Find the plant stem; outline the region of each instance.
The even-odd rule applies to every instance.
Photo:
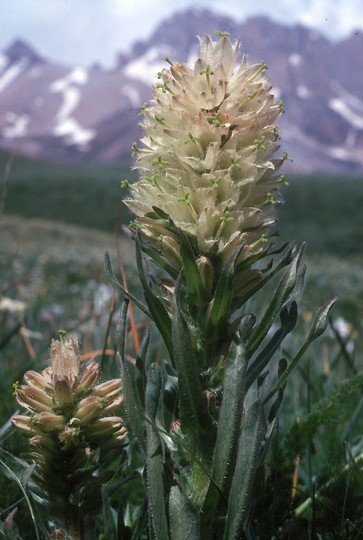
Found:
[[[65,518],[67,535],[68,533],[70,540],[85,540],[84,533],[84,519],[82,511],[67,500],[66,509],[66,514]]]

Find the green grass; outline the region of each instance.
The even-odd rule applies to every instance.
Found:
[[[363,256],[363,234],[362,219],[363,197],[363,177],[317,176],[295,177],[289,179],[290,185],[284,190],[285,204],[281,207],[279,228],[285,238],[290,239],[295,238],[300,241],[307,241],[308,254],[329,254],[344,257],[357,255]]]
[[[15,214],[27,218],[38,218],[69,223],[85,227],[91,227],[109,232],[113,232],[117,212],[120,207],[119,221],[125,223],[129,221],[130,217],[125,206],[121,205],[122,191],[120,187],[120,181],[125,178],[132,179],[136,176],[130,171],[130,167],[121,164],[117,166],[83,165],[58,164],[35,161],[20,156],[15,158],[8,177],[4,207],[7,214]],[[0,171],[3,176],[9,158],[6,153],[0,151]]]

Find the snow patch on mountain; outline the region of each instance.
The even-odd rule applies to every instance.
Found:
[[[8,63],[8,59],[6,55],[1,53],[0,54],[0,73],[2,72],[4,68]]]
[[[353,127],[359,130],[363,130],[363,115],[357,114],[345,100],[341,98],[331,98],[328,103],[330,109],[337,113]]]
[[[125,75],[130,78],[138,80],[147,85],[150,85],[155,79],[156,74],[164,69],[166,64],[164,58],[167,56],[172,56],[174,51],[167,45],[161,45],[159,46],[150,48],[146,53],[125,65],[124,70]]]
[[[0,92],[2,91],[18,77],[24,70],[28,63],[28,59],[24,58],[4,71],[3,72],[0,77]]]
[[[296,53],[291,53],[288,58],[288,62],[290,66],[295,67],[296,67],[300,66],[303,62],[303,58],[301,54],[294,52]]]
[[[141,95],[137,88],[131,84],[124,84],[121,90],[121,94],[125,96],[129,99],[131,105],[136,108],[140,107],[142,103]]]
[[[78,123],[76,119],[69,117],[71,118],[65,118],[62,122],[58,123],[54,130],[54,134],[60,137],[64,137],[66,144],[80,146],[82,150],[86,151],[88,150],[87,146],[90,141],[96,136],[96,131],[92,129],[88,129],[84,128]]]
[[[6,127],[2,130],[4,137],[8,139],[13,139],[25,136],[27,132],[27,127],[29,123],[30,119],[29,115],[25,114],[21,115],[18,115],[14,113],[9,113],[5,116],[7,121],[10,125]]]
[[[305,85],[298,85],[296,89],[296,93],[298,97],[305,100],[305,99],[309,99],[311,97],[312,93]]]
[[[76,119],[72,116],[76,110],[81,99],[81,91],[79,87],[87,83],[89,78],[86,69],[80,67],[76,67],[64,77],[56,80],[50,86],[50,92],[59,93],[62,95],[62,103],[56,115],[56,124],[53,130],[54,135],[65,138],[65,144],[81,146],[83,150],[87,150],[88,143],[94,138],[96,134],[95,130],[82,127]]]

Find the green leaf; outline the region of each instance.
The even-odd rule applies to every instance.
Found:
[[[283,374],[264,401],[266,403],[286,382],[292,371],[293,371],[311,343],[323,333],[327,327],[328,323],[328,318],[330,310],[334,305],[337,299],[333,299],[322,306],[317,312],[315,316],[309,333],[305,341]]]
[[[304,246],[302,246],[293,259],[277,286],[272,299],[260,321],[253,333],[247,344],[248,353],[251,355],[255,352],[267,334],[277,315],[283,306],[288,300],[290,296],[293,292],[298,279],[298,268],[301,258]]]
[[[218,423],[217,437],[214,456],[212,472],[212,477],[216,484],[222,489],[224,484],[227,479],[227,471],[229,466],[233,465],[231,462],[231,456],[237,443],[242,415],[243,403],[245,395],[245,375],[248,359],[243,344],[232,342],[226,361],[224,378],[223,383],[223,396]]]
[[[200,540],[200,522],[199,513],[190,503],[184,494],[180,491],[179,486],[176,485],[171,488],[169,499],[170,536],[170,540]]]
[[[40,540],[40,533],[38,528],[36,516],[29,496],[28,491],[21,481],[14,469],[19,467],[20,460],[14,457],[8,452],[0,448],[0,453],[1,457],[0,462],[0,466],[3,470],[7,477],[15,481],[19,487],[22,492],[30,513],[32,521],[34,526],[36,539]],[[33,471],[34,466],[31,466],[27,464]],[[9,466],[7,462],[11,462]]]
[[[243,422],[240,436],[238,444],[238,450],[235,469],[230,492],[228,504],[228,511],[224,536],[224,540],[235,540],[238,536],[239,531],[245,527],[248,519],[254,485],[254,481],[257,467],[259,462],[266,430],[266,424],[264,416],[263,404],[257,400],[249,409]]]
[[[141,402],[144,404],[144,399],[146,383],[146,357],[150,340],[150,330],[151,329],[147,328],[144,336],[141,343],[140,349],[136,357],[135,370],[135,380]]]
[[[125,351],[126,329],[127,315],[129,301],[126,298],[121,305],[119,322],[117,328],[118,349],[121,357],[122,361],[124,361]]]
[[[126,423],[128,428],[136,437],[140,447],[142,450],[146,451],[145,438],[145,432],[144,409],[140,399],[137,387],[135,382],[134,371],[135,368],[128,361],[123,361],[121,364],[121,373],[126,419]]]
[[[145,411],[149,421],[146,426],[147,440],[147,483],[149,507],[149,519],[150,527],[154,534],[157,540],[169,540],[165,502],[165,498],[163,478],[164,474],[162,440],[155,425],[157,419],[159,406],[162,399],[163,387],[160,366],[153,362],[148,371],[148,376],[145,399]]]
[[[242,245],[234,254],[222,269],[217,285],[214,297],[209,306],[206,321],[206,334],[212,336],[212,340],[215,341],[217,335],[228,330],[228,323],[229,319],[231,302],[233,295],[233,290],[235,275],[235,264],[244,246]]]
[[[272,357],[275,353],[286,336],[293,330],[296,325],[298,312],[296,302],[292,302],[290,309],[286,306],[281,310],[280,315],[281,326],[280,327],[266,345],[249,367],[247,371],[246,378],[247,379],[246,384],[247,389],[249,388],[262,372],[269,362]]]
[[[14,519],[16,513],[17,513],[18,509],[14,508],[8,515],[5,520],[4,523],[4,527],[3,529],[5,540],[21,540],[20,534]]]
[[[230,474],[233,474],[237,445],[241,424],[243,405],[245,394],[245,374],[248,360],[241,339],[239,343],[232,342],[226,360],[223,384],[223,398],[219,416],[217,436],[215,447],[211,476],[213,481],[210,485],[206,500],[204,513],[213,518],[214,509],[219,497],[223,491],[225,484],[230,486],[231,482]]]
[[[177,285],[176,294],[173,301],[172,328],[172,333],[174,348],[175,362],[178,375],[179,385],[179,405],[182,431],[190,431],[195,434],[201,434],[201,427],[203,420],[201,416],[203,408],[202,397],[202,389],[200,383],[199,362],[192,344],[188,327],[182,315],[177,301],[179,294],[179,288]]]
[[[136,241],[136,259],[140,281],[142,286],[145,299],[149,309],[149,316],[155,323],[163,339],[171,358],[173,358],[173,345],[171,333],[171,323],[169,315],[160,299],[155,294],[152,290],[149,285],[144,271],[142,259],[142,253],[139,238]]]
[[[116,517],[112,509],[109,498],[107,486],[103,484],[101,487],[102,499],[103,529],[103,533],[108,540],[118,540],[117,535],[117,523],[115,517]]]
[[[125,300],[121,307],[120,321],[117,334],[118,340],[118,347],[119,351],[117,354],[116,359],[121,371],[122,384],[125,409],[126,421],[128,428],[136,437],[141,449],[146,450],[145,441],[145,425],[144,418],[143,395],[140,397],[140,389],[137,384],[136,367],[125,359],[125,340],[128,300]],[[146,354],[146,349],[149,341],[143,343],[142,354]]]
[[[191,245],[186,236],[180,231],[180,252],[183,262],[184,276],[187,283],[187,290],[188,302],[193,305],[202,306],[206,300],[205,289],[196,263]]]
[[[105,271],[107,279],[112,283],[112,285],[122,293],[123,297],[131,301],[142,311],[150,318],[150,314],[146,307],[134,296],[130,293],[121,285],[117,279],[116,279],[111,260],[109,253],[106,250],[105,255]]]
[[[258,281],[253,285],[246,290],[243,295],[239,297],[238,307],[244,304],[255,294],[262,288],[278,273],[285,267],[290,264],[296,251],[296,242],[291,242],[288,246],[288,248],[285,254],[278,262],[275,267],[266,273],[263,278]],[[281,251],[279,250],[267,253],[272,255]],[[238,265],[236,274],[240,273],[240,265]],[[242,262],[242,266],[244,269],[244,265]],[[282,248],[285,249],[286,245]]]

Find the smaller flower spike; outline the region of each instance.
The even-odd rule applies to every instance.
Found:
[[[98,465],[109,450],[120,445],[127,434],[122,418],[116,415],[119,411],[122,402],[121,379],[114,379],[100,383],[100,368],[94,360],[82,366],[77,339],[66,340],[63,336],[60,341],[52,340],[50,351],[51,366],[41,372],[29,371],[24,375],[24,384],[16,389],[17,402],[28,411],[29,415],[16,415],[12,417],[12,423],[22,434],[29,438],[30,455],[36,464],[36,481],[51,494],[58,479],[59,485],[66,486],[69,478],[69,492],[67,497],[77,500],[78,495],[73,493],[72,474],[84,468],[85,470],[83,481],[77,488],[81,494],[85,485],[93,476]],[[90,466],[94,455],[95,467]]]

